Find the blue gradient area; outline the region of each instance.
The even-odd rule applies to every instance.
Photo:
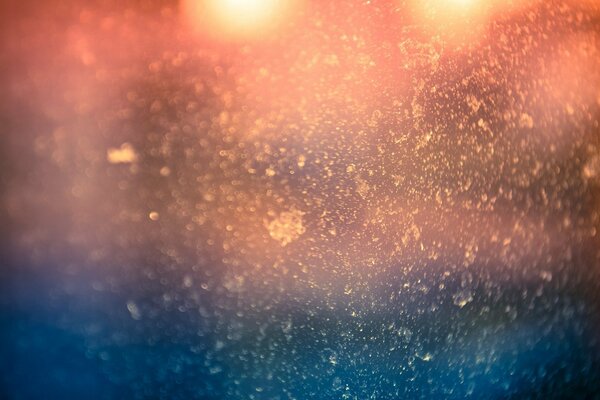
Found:
[[[471,303],[462,308],[442,301],[438,310],[423,312],[420,306],[439,299],[439,293],[430,293],[411,300],[412,309],[398,310],[390,303],[386,312],[372,312],[353,317],[337,310],[307,309],[290,299],[276,307],[240,317],[242,308],[206,318],[193,311],[172,311],[153,316],[152,321],[132,319],[121,301],[122,294],[85,294],[86,281],[54,274],[44,281],[23,275],[19,283],[13,278],[11,289],[3,292],[1,314],[1,384],[4,399],[64,398],[69,399],[162,398],[166,399],[293,398],[393,399],[398,398],[597,398],[600,382],[600,355],[593,326],[594,316],[587,315],[586,304],[564,294],[556,300],[555,309],[530,311],[510,321],[500,314],[484,320],[477,315],[486,300],[477,294]],[[73,287],[68,294],[58,289],[65,286]]]

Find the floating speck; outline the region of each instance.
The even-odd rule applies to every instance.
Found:
[[[118,148],[109,148],[107,152],[107,159],[110,163],[114,164],[125,163],[134,163],[137,159],[137,155],[132,145],[128,143],[124,143]]]

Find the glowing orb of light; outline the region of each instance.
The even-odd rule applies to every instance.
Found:
[[[197,28],[215,36],[226,38],[245,39],[258,37],[268,32],[277,26],[289,12],[292,0],[183,0],[184,12],[189,21]]]
[[[446,3],[451,6],[466,7],[467,7],[473,4],[475,0],[446,0]]]

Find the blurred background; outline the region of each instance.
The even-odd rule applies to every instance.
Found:
[[[201,399],[600,398],[600,6],[593,0],[373,0],[369,1],[253,0],[67,0],[31,1],[3,0],[0,7],[0,396],[4,399]]]

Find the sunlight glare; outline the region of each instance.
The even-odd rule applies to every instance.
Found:
[[[211,34],[229,38],[246,39],[260,36],[277,26],[281,21],[283,16],[289,11],[290,1],[274,0],[184,0],[185,13],[194,25],[203,29],[207,28]]]

